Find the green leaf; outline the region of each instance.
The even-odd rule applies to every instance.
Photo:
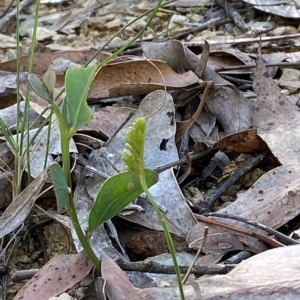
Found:
[[[28,75],[28,80],[31,87],[35,92],[38,95],[42,98],[51,103],[53,99],[53,98],[46,85],[39,80],[35,75],[31,74]]]
[[[56,163],[52,163],[50,167],[52,178],[54,188],[55,196],[56,194],[57,204],[58,210],[62,210],[65,207],[69,205],[69,199],[70,189],[67,184],[66,178],[63,171],[61,167],[58,163],[54,162]]]
[[[86,101],[90,87],[93,81],[96,72],[99,66],[95,65],[94,66],[83,68],[76,68],[68,69],[66,73],[65,84],[66,99],[63,104],[63,108],[62,113],[65,121],[69,124],[70,130],[71,135],[74,135],[78,129],[89,122],[92,118],[92,113]]]
[[[13,149],[15,155],[18,151],[18,146],[15,141],[11,132],[7,125],[6,125],[2,119],[1,117],[0,120],[0,132],[5,136],[6,140],[12,149]]]
[[[122,158],[128,170],[134,173],[141,178],[144,168],[144,147],[145,141],[146,121],[147,120],[143,117],[136,119],[129,131],[126,137],[126,149],[124,150]]]
[[[54,100],[53,97],[55,88],[56,80],[56,74],[54,70],[50,69],[44,74],[43,78],[43,82],[47,89],[49,94],[50,95],[52,96],[52,100]]]
[[[98,193],[94,204],[91,210],[89,217],[89,232],[91,233],[96,230],[96,228],[119,213],[129,204],[143,192],[139,179],[137,175],[129,171],[120,173],[113,176],[106,180]],[[148,187],[150,187],[155,184],[158,180],[158,175],[154,170],[145,169],[146,182]]]

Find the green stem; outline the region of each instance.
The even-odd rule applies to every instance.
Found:
[[[157,215],[160,221],[163,228],[168,247],[171,254],[177,278],[178,285],[181,298],[181,300],[184,300],[185,298],[183,289],[183,285],[181,279],[181,275],[179,267],[177,262],[176,255],[176,251],[174,246],[173,241],[167,226],[165,218],[163,214],[160,210],[154,199],[149,191],[145,180],[145,176],[140,176],[140,179],[141,185],[147,197],[147,198],[153,207],[155,212]]]
[[[81,244],[85,252],[91,260],[98,270],[100,270],[100,262],[92,248],[87,237],[84,233],[80,225],[75,206],[73,196],[72,187],[72,183],[70,171],[71,171],[70,164],[70,154],[69,147],[72,136],[70,136],[69,128],[68,128],[58,107],[53,103],[52,107],[58,121],[60,129],[61,139],[61,144],[62,158],[63,164],[62,168],[66,178],[68,186],[71,190],[69,194],[69,204],[66,209],[71,219],[74,228]]]
[[[100,271],[101,264],[95,253],[92,248],[87,237],[82,230],[77,215],[73,199],[73,193],[70,193],[69,200],[70,200],[70,204],[66,209],[72,221],[73,226],[75,230],[81,244],[84,250],[87,255],[91,260],[97,269]]]
[[[52,107],[57,118],[59,124],[61,136],[61,145],[63,166],[62,168],[64,173],[67,180],[68,187],[72,190],[72,184],[71,180],[70,169],[70,158],[69,145],[72,137],[72,133],[66,123],[56,104],[53,104]],[[97,268],[100,269],[100,262],[98,259],[89,242],[89,240],[82,230],[77,215],[73,198],[73,194],[72,191],[69,195],[69,204],[66,209],[72,221],[75,230],[81,244],[84,250],[89,257]],[[165,231],[166,237],[169,247],[170,251],[172,255],[178,279],[179,286],[181,297],[184,300],[184,297],[179,268],[176,259],[174,246],[169,232],[166,225],[162,214],[159,215],[160,212],[150,194],[148,190],[145,182],[145,178],[143,178],[144,185],[146,194],[148,193],[149,197],[153,203],[152,204],[156,209]],[[159,0],[155,8],[151,11],[153,12],[147,23],[143,29],[130,41],[125,45],[119,49],[113,54],[99,65],[98,70],[119,54],[131,44],[136,40],[137,40],[147,27],[155,16],[158,10],[162,5],[162,0]],[[57,100],[65,90],[63,89],[56,98]]]

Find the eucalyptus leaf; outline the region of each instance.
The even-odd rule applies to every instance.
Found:
[[[52,95],[49,92],[47,86],[42,82],[34,75],[33,74],[29,74],[28,76],[28,80],[31,87],[35,92],[38,95],[42,98],[46,100],[47,102],[51,103],[53,99]]]
[[[106,180],[97,195],[89,216],[89,232],[91,233],[97,229],[97,227],[118,214],[120,212],[129,204],[142,193],[143,193],[143,189],[140,183],[140,181],[137,175],[129,171],[128,171],[114,175]],[[145,169],[145,173],[146,183],[149,188],[158,181],[158,175],[154,170]]]
[[[63,104],[62,114],[64,119],[69,125],[71,135],[74,135],[78,129],[89,122],[92,118],[92,113],[86,101],[90,87],[93,81],[96,72],[99,66],[95,65],[94,66],[83,68],[76,68],[68,69],[66,73],[65,84],[66,99]]]
[[[69,205],[69,200],[70,188],[68,187],[66,178],[64,173],[61,167],[58,163],[54,162],[56,163],[52,163],[50,167],[51,173],[54,188],[55,196],[56,194],[57,204],[58,210],[62,210],[65,207]]]

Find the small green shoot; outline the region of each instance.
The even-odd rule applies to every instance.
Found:
[[[62,158],[63,164],[62,168],[57,164],[51,164],[51,171],[55,193],[57,197],[58,209],[65,207],[70,217],[81,244],[88,255],[98,269],[100,268],[100,263],[91,246],[87,237],[80,226],[73,199],[70,163],[70,153],[69,149],[70,141],[78,129],[89,122],[92,117],[92,113],[86,102],[87,96],[98,66],[93,67],[73,69],[68,70],[66,74],[66,95],[63,104],[62,113],[57,105],[53,96],[55,83],[55,73],[52,71],[47,71],[42,83],[36,76],[30,74],[28,78],[30,84],[33,89],[38,95],[46,100],[51,106],[59,124],[61,138]]]
[[[48,92],[52,99],[53,101],[54,99],[54,94],[56,79],[56,74],[54,70],[50,69],[44,74],[43,79],[43,83],[46,87]]]
[[[28,75],[28,80],[30,84],[30,85],[37,95],[44,99],[48,102],[52,102],[53,100],[53,98],[46,85],[38,79],[35,75],[31,74]]]
[[[122,158],[128,170],[132,172],[138,176],[140,180],[143,180],[144,174],[144,148],[145,142],[146,122],[145,118],[138,118],[134,123],[128,133],[126,137],[126,141],[127,141],[126,145],[127,149],[126,148],[124,152]]]

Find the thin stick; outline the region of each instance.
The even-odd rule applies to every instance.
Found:
[[[210,229],[206,226],[205,225],[204,232],[204,236],[201,245],[200,245],[193,261],[187,272],[182,281],[182,284],[185,284],[192,270],[194,265],[200,254],[204,245],[205,245],[208,233],[208,229]]]

